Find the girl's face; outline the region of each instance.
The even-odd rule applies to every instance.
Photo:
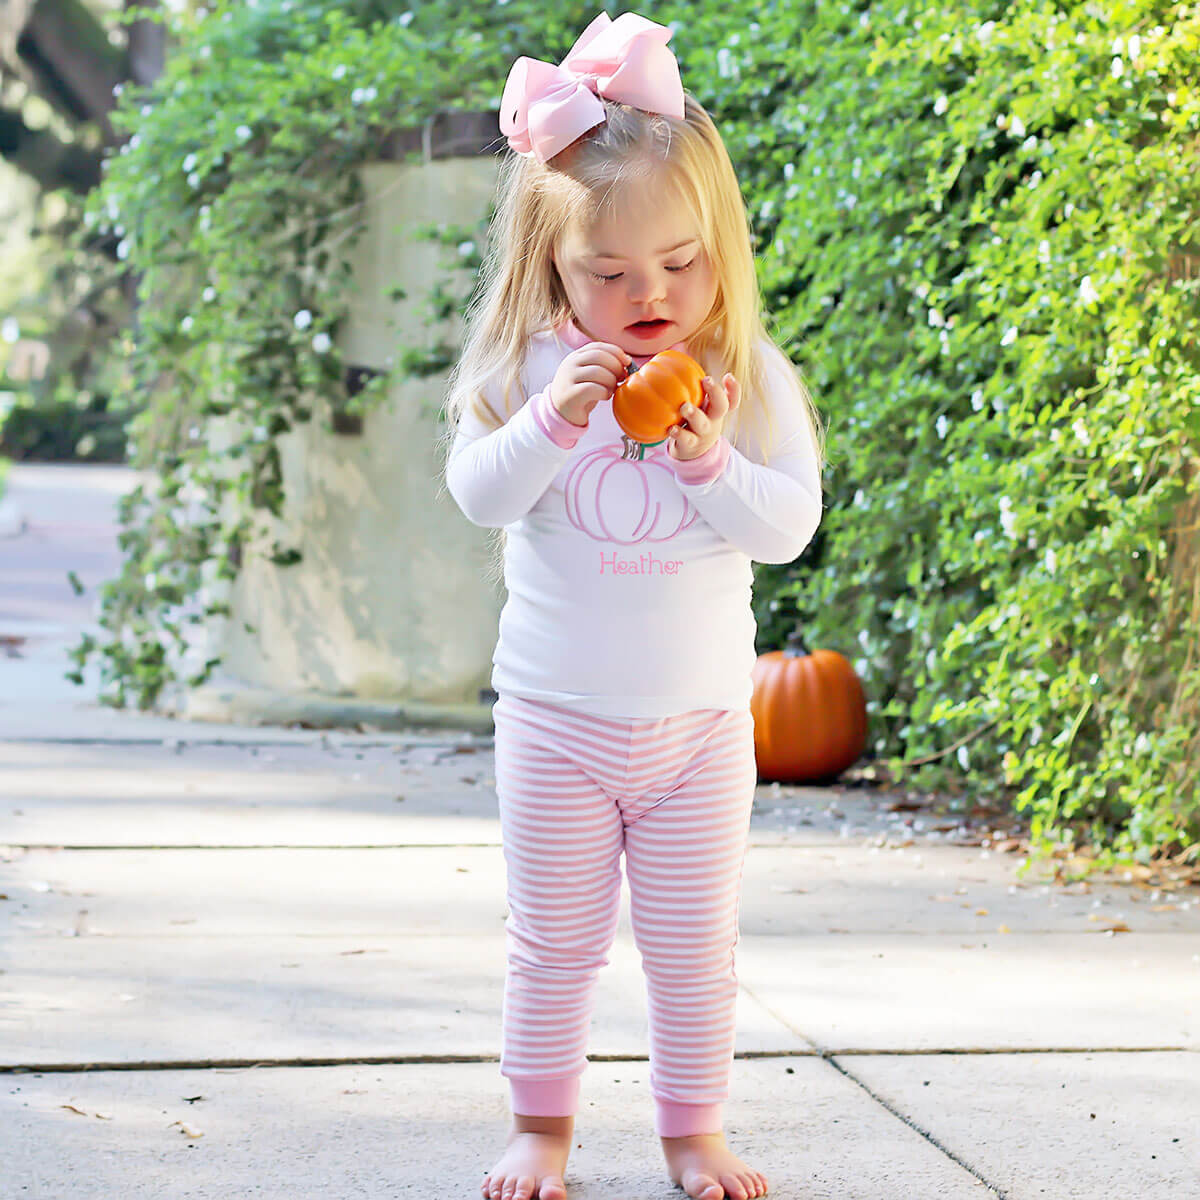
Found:
[[[570,226],[552,256],[571,305],[577,327],[592,340],[610,342],[639,357],[649,356],[689,338],[711,313],[718,289],[711,261],[701,241],[699,228],[682,207],[665,204],[649,180],[627,183],[620,202],[587,229]]]

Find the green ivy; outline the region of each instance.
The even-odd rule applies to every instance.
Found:
[[[1089,842],[1099,866],[1195,847],[1200,837],[1196,457],[1200,436],[1196,259],[1181,274],[1170,269],[1196,247],[1200,99],[1194,83],[1200,24],[1197,8],[1181,4],[893,3],[839,6],[775,4],[749,24],[722,15],[697,28],[689,78],[708,62],[712,99],[753,208],[762,282],[782,342],[805,371],[830,426],[823,528],[796,565],[758,569],[756,602],[769,647],[798,619],[809,641],[850,655],[869,695],[873,747],[898,781],[957,797],[1006,801],[1029,814],[1034,852]],[[1173,579],[1170,564],[1190,554],[1190,571]]]

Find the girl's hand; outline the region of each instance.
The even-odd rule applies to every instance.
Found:
[[[673,426],[669,432],[668,453],[670,457],[683,461],[698,458],[709,450],[721,435],[726,415],[738,406],[740,399],[740,386],[732,373],[727,372],[723,377],[721,388],[707,375],[703,380],[705,399],[702,411],[686,404],[679,410],[685,424]]]
[[[590,413],[600,401],[611,398],[616,386],[626,378],[628,366],[632,363],[632,357],[617,345],[603,342],[591,342],[567,355],[560,364],[551,383],[550,398],[554,406],[564,418],[574,424],[586,427]]]

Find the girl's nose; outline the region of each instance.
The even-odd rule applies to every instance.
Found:
[[[658,275],[652,272],[638,278],[630,277],[628,297],[632,302],[645,304],[659,301],[666,298],[666,288],[665,281]]]

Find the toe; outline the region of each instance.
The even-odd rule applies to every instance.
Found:
[[[543,1181],[538,1195],[540,1200],[566,1200],[565,1182],[561,1176],[547,1176]]]
[[[732,1175],[721,1177],[721,1182],[725,1189],[726,1195],[732,1200],[747,1200],[748,1193],[738,1176]]]
[[[768,1191],[768,1185],[766,1177],[760,1172],[754,1172],[755,1178],[759,1186],[759,1196],[765,1196]]]
[[[536,1182],[533,1177],[525,1176],[518,1180],[513,1196],[513,1200],[529,1200],[533,1196],[534,1188]]]
[[[697,1200],[721,1200],[726,1195],[720,1184],[710,1175],[698,1170],[691,1172],[685,1172],[683,1183],[686,1192]]]

